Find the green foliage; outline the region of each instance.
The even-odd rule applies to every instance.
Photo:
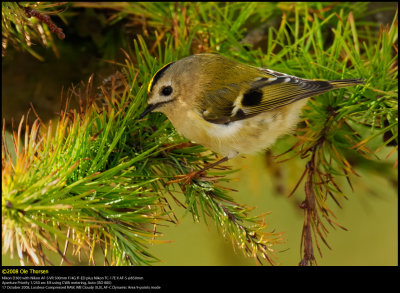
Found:
[[[20,51],[26,51],[39,60],[44,61],[43,57],[35,50],[31,47],[36,43],[40,43],[47,48],[52,48],[56,56],[59,55],[52,33],[55,33],[59,38],[63,39],[66,36],[62,33],[62,29],[55,25],[48,14],[59,14],[64,7],[64,3],[24,2],[23,6],[16,2],[2,2],[2,56],[5,57],[9,42],[15,48]]]
[[[326,222],[333,226],[341,227],[328,205],[327,199],[331,198],[339,205],[338,197],[345,197],[337,178],[345,178],[351,186],[351,176],[358,175],[349,157],[361,155],[369,160],[376,160],[376,154],[381,148],[398,143],[397,72],[397,12],[391,25],[378,28],[375,23],[362,19],[367,13],[367,3],[340,3],[335,4],[311,3],[123,3],[111,4],[95,2],[71,5],[113,10],[113,14],[109,19],[111,25],[123,20],[125,25],[140,24],[142,32],[136,36],[123,65],[126,89],[121,95],[112,89],[102,88],[103,100],[96,101],[91,78],[86,88],[72,88],[68,93],[67,103],[75,95],[81,102],[79,111],[64,109],[55,128],[38,120],[31,126],[25,124],[25,140],[22,141],[23,120],[14,136],[15,159],[3,141],[3,183],[2,187],[3,251],[16,249],[22,263],[45,264],[50,262],[43,247],[59,254],[63,261],[72,263],[68,256],[84,252],[93,264],[95,248],[102,247],[105,264],[115,265],[134,264],[150,264],[158,259],[147,251],[148,244],[161,242],[156,226],[177,221],[169,202],[173,200],[190,213],[195,221],[213,220],[218,230],[246,255],[260,262],[264,259],[275,264],[274,245],[282,242],[282,234],[267,232],[264,215],[251,216],[252,208],[236,203],[230,193],[228,175],[232,172],[227,166],[212,170],[189,185],[174,183],[175,176],[188,173],[216,160],[216,156],[200,146],[189,143],[175,131],[164,115],[153,113],[143,120],[137,119],[146,105],[146,90],[152,75],[165,64],[191,54],[202,52],[218,52],[246,63],[269,68],[306,78],[324,79],[363,78],[365,85],[330,92],[311,100],[303,112],[304,119],[296,134],[297,142],[283,156],[306,159],[296,190],[304,179],[304,200],[301,206],[305,212],[302,240],[302,265],[315,264],[314,245],[320,250],[319,239],[328,246]],[[269,22],[264,48],[243,42],[248,28]],[[279,15],[277,26],[271,21]],[[379,137],[383,142],[370,144]]]

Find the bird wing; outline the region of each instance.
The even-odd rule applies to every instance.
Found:
[[[206,102],[201,105],[201,113],[204,119],[210,122],[218,124],[227,124],[234,121],[246,119],[267,111],[270,111],[287,105],[299,100],[323,93],[333,88],[329,81],[311,80],[303,79],[266,69],[263,69],[263,75],[250,82],[235,84],[205,93],[207,97]]]

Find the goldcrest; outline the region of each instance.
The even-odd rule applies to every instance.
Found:
[[[304,79],[267,69],[246,65],[217,54],[205,53],[190,56],[164,66],[153,77],[148,87],[148,106],[140,118],[151,112],[155,111],[164,113],[179,132],[188,139],[228,158],[232,158],[240,154],[251,154],[270,147],[279,137],[292,131],[299,119],[301,110],[309,97],[318,95],[334,89],[361,84],[363,80],[355,79],[333,80],[329,81]]]

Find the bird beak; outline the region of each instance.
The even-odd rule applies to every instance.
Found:
[[[155,103],[157,104],[149,104],[147,108],[140,114],[139,119],[141,119],[149,113],[156,109],[159,105],[160,107],[160,103]]]

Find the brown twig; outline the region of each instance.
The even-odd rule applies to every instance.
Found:
[[[328,162],[320,161],[320,158],[323,157],[322,152],[325,145],[328,141],[327,134],[336,115],[336,110],[329,106],[328,111],[329,115],[319,133],[318,137],[312,145],[303,149],[299,152],[302,158],[311,157],[306,165],[305,169],[291,194],[297,189],[301,182],[305,179],[305,185],[304,189],[305,195],[305,200],[301,203],[300,208],[304,209],[304,218],[303,229],[301,239],[301,250],[303,250],[302,258],[299,265],[303,266],[310,265],[317,265],[314,253],[314,242],[321,256],[322,254],[318,242],[319,238],[329,249],[330,247],[325,238],[328,231],[323,224],[320,217],[319,210],[331,226],[337,226],[345,230],[346,229],[331,218],[336,216],[327,207],[324,202],[328,195],[337,203],[339,207],[341,206],[332,193],[331,188],[342,194],[341,190],[334,180],[332,175],[327,172],[323,172],[324,164],[328,166]],[[340,157],[340,153],[334,153],[335,156]],[[344,157],[340,160],[346,164]],[[346,176],[351,172],[345,172]]]
[[[30,7],[24,7],[17,3],[18,6],[23,10],[25,14],[28,18],[35,17],[44,23],[49,27],[50,31],[56,34],[60,39],[64,39],[65,38],[65,34],[64,34],[62,29],[52,22],[49,16],[38,11]]]

